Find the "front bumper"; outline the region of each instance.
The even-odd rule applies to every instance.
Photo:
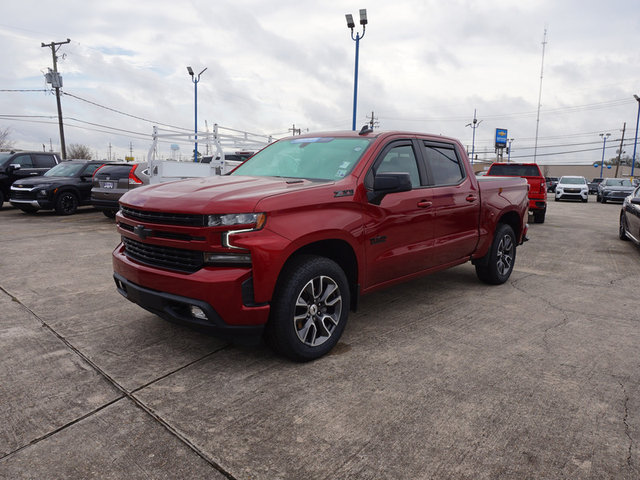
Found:
[[[627,192],[611,191],[604,190],[601,195],[602,199],[609,201],[618,201],[622,202],[625,198],[631,194],[631,192]]]
[[[589,194],[587,189],[582,190],[574,189],[556,189],[555,195],[556,199],[574,199],[587,200]]]
[[[269,317],[270,306],[267,304],[253,305],[251,270],[246,268],[203,268],[193,273],[182,273],[144,265],[127,258],[124,253],[124,248],[121,243],[113,252],[114,279],[119,293],[134,303],[168,321],[189,325],[225,338],[246,339],[260,336]],[[197,306],[206,315],[206,319],[194,317],[190,309]]]

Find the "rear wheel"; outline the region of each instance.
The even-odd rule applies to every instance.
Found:
[[[486,283],[497,285],[506,282],[510,276],[513,270],[516,256],[516,238],[513,229],[508,224],[499,224],[496,229],[495,235],[491,246],[486,258],[479,261],[475,266],[477,275],[480,280]]]
[[[2,208],[4,200],[4,195],[2,191],[0,189],[0,209]]]
[[[76,196],[73,192],[62,192],[57,198],[55,204],[55,210],[57,214],[62,215],[70,215],[75,213],[77,209],[78,205],[78,200]]]
[[[346,276],[338,264],[328,258],[308,255],[304,255],[294,259],[283,270],[275,294],[270,318],[265,331],[265,339],[276,351],[297,361],[307,361],[319,358],[329,352],[338,341],[346,325],[350,303],[350,292]]]
[[[544,223],[545,220],[546,210],[540,210],[542,211],[537,211],[533,212],[534,222],[537,223]]]

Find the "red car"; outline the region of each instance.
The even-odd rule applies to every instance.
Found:
[[[360,295],[472,260],[479,278],[492,285],[506,282],[513,270],[517,246],[526,239],[527,187],[523,179],[475,178],[462,144],[447,137],[400,132],[375,133],[364,129],[360,133],[349,131],[290,137],[268,145],[228,175],[194,179],[136,188],[122,196],[116,222],[123,241],[113,252],[114,279],[119,292],[129,300],[167,320],[194,325],[227,337],[263,335],[277,351],[298,361],[312,360],[326,354],[337,342],[344,329],[349,311],[356,308]]]
[[[547,205],[547,188],[546,181],[537,163],[503,163],[497,162],[492,164],[487,173],[488,176],[516,176],[526,179],[529,185],[529,210],[533,215],[534,223],[544,223]]]

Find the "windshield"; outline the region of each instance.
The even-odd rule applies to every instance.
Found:
[[[587,183],[585,178],[583,177],[562,177],[559,183],[564,184],[585,184]]]
[[[605,180],[604,181],[604,186],[617,186],[630,187],[634,187],[629,179],[607,179]]]
[[[256,154],[235,170],[231,175],[268,176],[292,178],[301,178],[313,180],[339,180],[351,172],[363,154],[371,143],[372,139],[354,138],[315,137],[317,138],[298,138],[279,141],[268,146]]]
[[[82,163],[72,163],[64,162],[57,165],[46,172],[43,176],[60,177],[70,177],[74,176],[83,169],[85,165]]]

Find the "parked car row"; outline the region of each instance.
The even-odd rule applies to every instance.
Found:
[[[34,213],[39,210],[53,210],[60,215],[69,215],[75,213],[78,207],[85,205],[93,205],[108,217],[113,218],[117,212],[119,198],[130,189],[149,183],[149,176],[144,169],[145,164],[120,163],[91,160],[75,160],[61,161],[57,154],[41,152],[0,153],[0,208],[6,199],[14,206],[26,213]]]

